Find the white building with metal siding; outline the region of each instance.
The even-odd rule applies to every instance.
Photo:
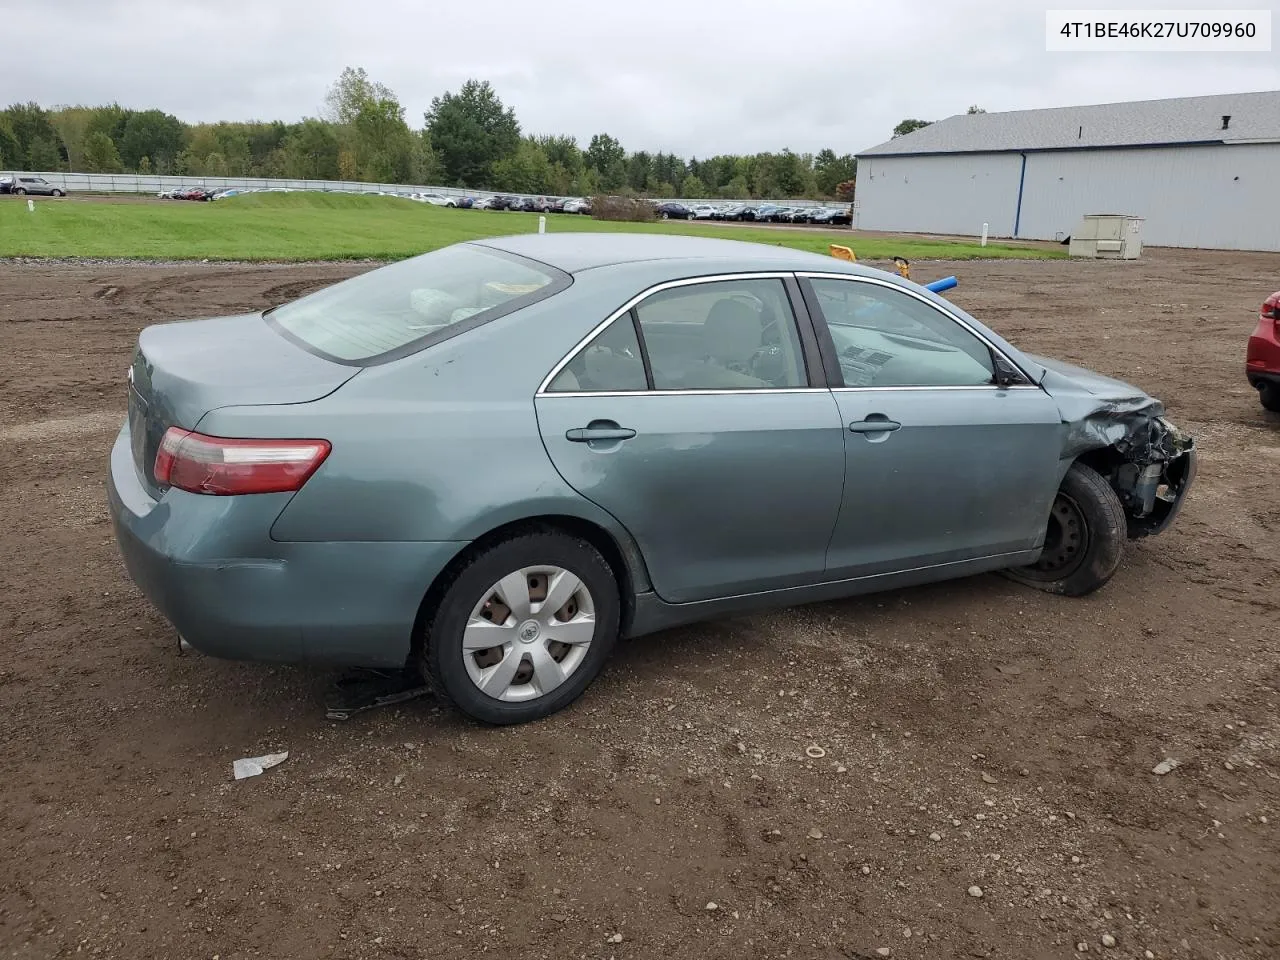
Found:
[[[1143,240],[1146,245],[1280,251],[1280,91],[952,117],[860,153],[854,227],[868,230],[977,235],[986,221],[992,236],[1056,241],[1068,237],[1087,213],[1119,213],[1144,217]]]

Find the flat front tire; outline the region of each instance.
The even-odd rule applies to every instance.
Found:
[[[618,638],[621,597],[612,569],[588,541],[557,531],[547,530],[515,536],[478,552],[457,572],[424,630],[423,669],[438,696],[471,718],[489,724],[514,724],[536,720],[563,709],[580,696],[600,672]]]
[[[1085,464],[1075,463],[1067,472],[1052,505],[1042,554],[1035,564],[1003,571],[1010,579],[1041,590],[1067,596],[1083,596],[1100,588],[1110,580],[1120,564],[1127,535],[1127,522],[1123,507],[1116,493],[1101,475]]]

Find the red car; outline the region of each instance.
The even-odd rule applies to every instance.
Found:
[[[1262,305],[1257,327],[1248,340],[1246,360],[1247,381],[1258,390],[1261,403],[1266,410],[1280,412],[1280,292],[1272,294]]]

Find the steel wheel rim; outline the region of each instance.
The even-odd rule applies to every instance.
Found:
[[[1082,510],[1073,498],[1059,492],[1052,504],[1044,548],[1039,559],[1030,569],[1054,578],[1067,576],[1076,571],[1083,563],[1087,555],[1090,541],[1090,531]]]
[[[502,702],[524,702],[542,697],[559,688],[582,666],[595,635],[595,603],[588,589],[578,576],[559,566],[537,565],[511,572],[485,591],[470,613],[461,640],[463,660],[470,679],[483,694]]]

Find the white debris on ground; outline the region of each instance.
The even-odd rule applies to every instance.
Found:
[[[287,760],[289,755],[288,750],[257,757],[238,759],[233,762],[233,773],[234,779],[239,780],[260,775],[266,770],[278,765]]]

